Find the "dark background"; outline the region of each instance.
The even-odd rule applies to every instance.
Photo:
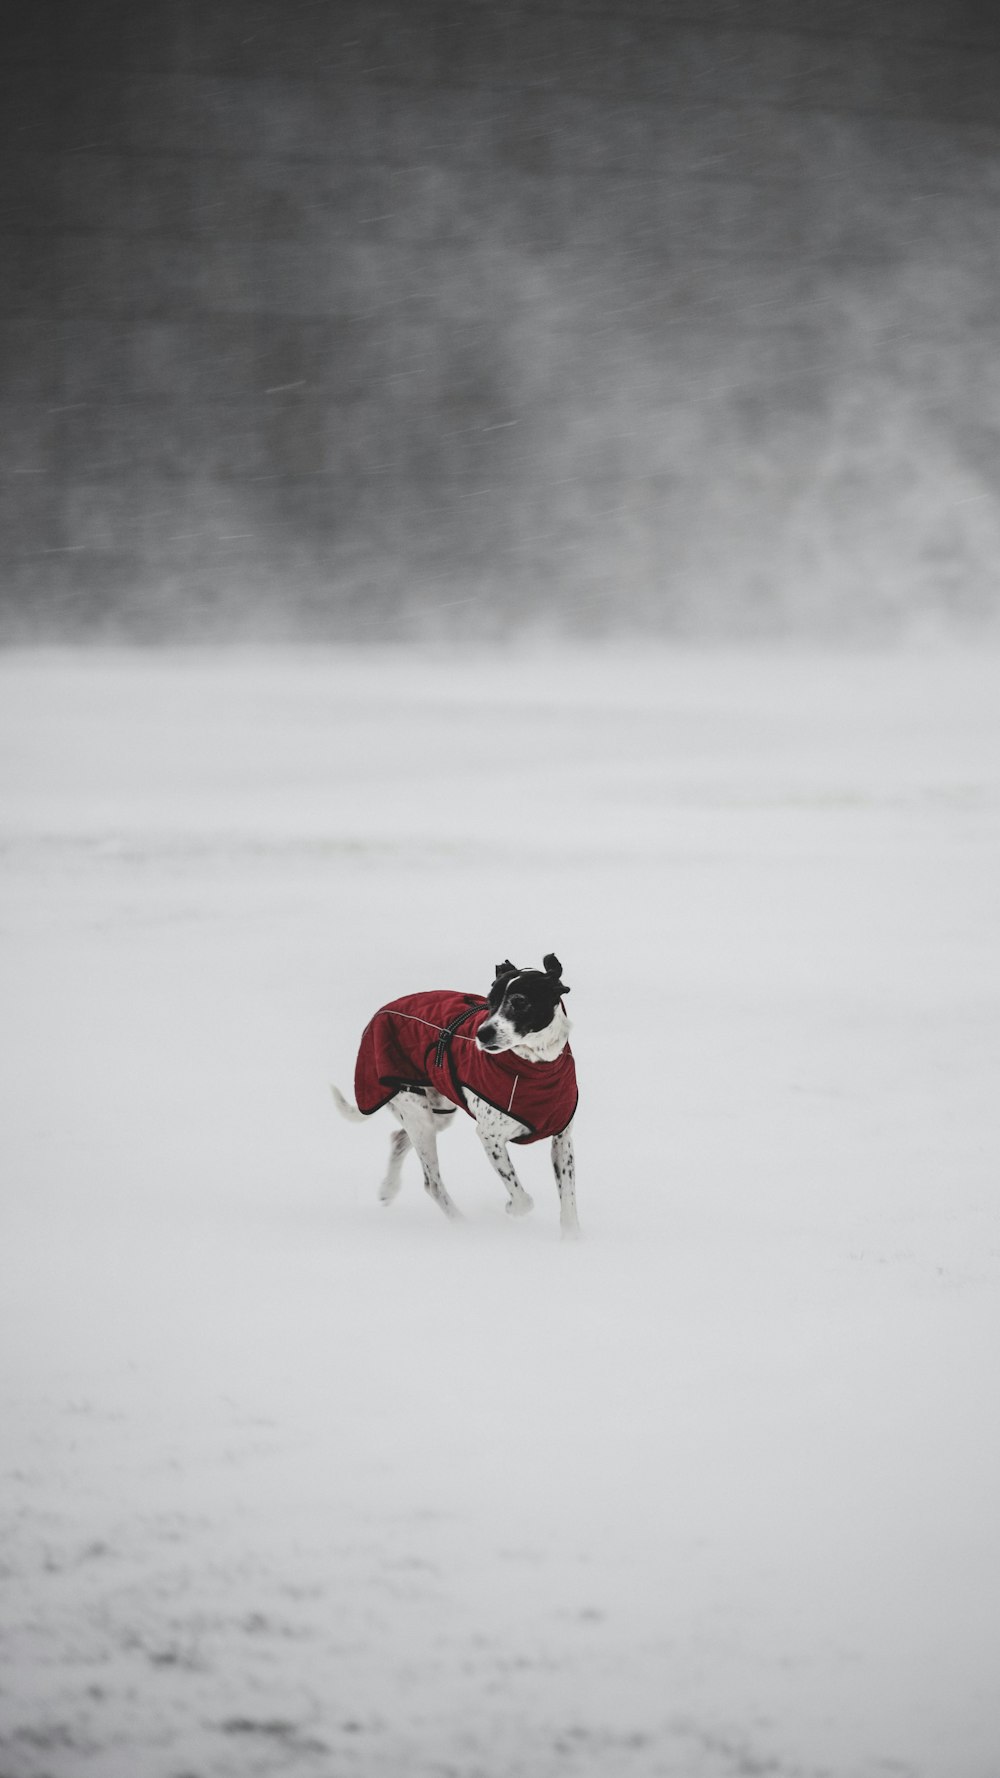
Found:
[[[994,612],[1000,553],[1000,7],[929,0],[667,0],[397,1],[164,0],[150,5],[55,0],[4,9],[0,218],[0,635],[377,636],[454,627],[492,637],[541,618],[598,632],[621,626],[685,635],[895,634],[914,625],[975,627]]]

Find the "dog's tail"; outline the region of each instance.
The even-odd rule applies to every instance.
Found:
[[[345,1098],[336,1086],[331,1083],[330,1090],[338,1110],[349,1121],[361,1123],[367,1121],[366,1117],[355,1105]]]

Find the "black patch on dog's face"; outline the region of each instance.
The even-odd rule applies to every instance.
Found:
[[[524,971],[495,982],[487,999],[491,1013],[501,1013],[514,1027],[519,1035],[541,1030],[550,1024],[560,1000],[562,991],[557,980],[544,972],[536,971]]]
[[[492,1025],[493,1016],[499,1015],[519,1038],[544,1029],[551,1023],[563,995],[570,990],[561,982],[561,967],[553,953],[544,958],[545,970],[518,970],[508,959],[497,966],[496,977],[487,998],[490,1016],[477,1033],[481,1048],[493,1047],[497,1033]]]

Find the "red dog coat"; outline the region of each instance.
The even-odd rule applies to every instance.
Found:
[[[355,1094],[358,1107],[367,1116],[386,1104],[401,1090],[429,1086],[472,1115],[465,1098],[466,1089],[525,1125],[527,1133],[512,1140],[524,1144],[562,1133],[573,1118],[578,1098],[574,1061],[568,1044],[553,1062],[531,1062],[506,1051],[491,1054],[476,1047],[474,1035],[490,1014],[482,997],[447,991],[436,991],[401,997],[377,1011],[363,1034],[355,1071]]]

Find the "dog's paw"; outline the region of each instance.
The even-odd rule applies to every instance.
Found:
[[[520,1217],[528,1214],[534,1209],[534,1199],[526,1192],[522,1191],[519,1195],[512,1197],[506,1207],[507,1214],[514,1217]]]

